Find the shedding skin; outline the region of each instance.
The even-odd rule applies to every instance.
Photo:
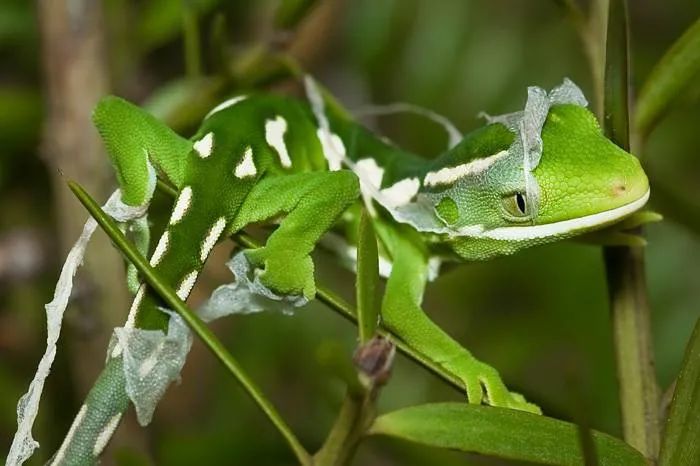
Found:
[[[386,202],[384,203],[390,207],[397,207],[405,205],[411,202],[418,192],[420,188],[420,182],[418,178],[407,178],[397,182],[391,186],[380,191],[380,192]]]
[[[374,199],[383,179],[384,171],[373,158],[366,158],[357,161],[352,169],[360,181],[360,186],[364,205],[372,216],[376,216],[376,210],[374,206]]]
[[[346,153],[345,145],[342,140],[338,135],[319,129],[317,135],[322,145],[324,155],[327,161],[329,171],[335,171],[340,170],[345,159]]]

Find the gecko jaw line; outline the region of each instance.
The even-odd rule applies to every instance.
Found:
[[[612,209],[578,218],[561,221],[553,223],[523,227],[502,227],[483,231],[478,237],[509,241],[517,241],[551,237],[587,229],[616,221],[634,212],[644,206],[648,200],[650,195],[649,189],[640,198],[622,206]]]

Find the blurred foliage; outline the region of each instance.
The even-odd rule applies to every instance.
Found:
[[[174,126],[186,133],[213,100],[235,89],[269,83],[285,66],[271,67],[253,81],[241,82],[241,68],[267,59],[281,41],[290,40],[289,50],[349,108],[399,101],[422,105],[450,117],[464,132],[481,125],[477,112],[502,113],[522,107],[527,84],[550,88],[568,75],[591,96],[594,90],[585,55],[575,29],[557,1],[467,0],[326,0],[300,24],[297,37],[289,39],[274,29],[274,0],[153,0],[104,0],[106,47],[114,93],[138,102],[149,101],[160,116],[175,118]],[[568,242],[534,249],[510,258],[456,267],[426,289],[426,307],[436,321],[478,356],[500,370],[508,384],[542,406],[548,415],[570,420],[583,409],[592,428],[619,436],[620,430],[612,342],[600,249]],[[645,141],[642,156],[652,182],[652,206],[670,219],[648,228],[647,266],[653,318],[657,370],[662,388],[669,386],[679,372],[684,349],[698,316],[700,261],[700,153],[700,76],[694,75]],[[350,358],[356,342],[356,330],[315,302],[292,317],[270,314],[235,317],[214,326],[223,341],[275,403],[306,446],[313,450],[322,444],[343,396],[343,385],[324,364],[324,348],[339,348]],[[168,392],[150,427],[139,434],[147,437],[148,453],[117,445],[114,455],[117,464],[293,464],[293,459],[273,428],[228,375],[196,342],[181,383]],[[56,231],[51,189],[40,155],[40,126],[43,115],[40,43],[35,2],[4,0],[0,5],[0,137],[0,239],[18,227],[37,229],[51,239]],[[8,445],[15,428],[14,409],[43,348],[43,305],[50,296],[62,253],[54,243],[46,250],[45,267],[28,281],[0,284],[0,444]],[[700,16],[700,3],[683,0],[631,3],[632,83],[639,90],[662,55]],[[45,456],[56,448],[84,394],[76,392],[69,378],[82,368],[70,365],[64,354],[48,384],[36,432]],[[379,399],[380,413],[425,401],[463,400],[461,394],[399,357],[392,378]],[[374,437],[361,445],[356,464],[465,464],[465,455]],[[417,116],[401,115],[366,122],[403,145],[431,157],[445,146],[444,132]],[[195,12],[201,35],[203,78],[196,82],[184,80],[183,5]],[[316,255],[319,281],[352,298],[354,277],[325,252]],[[191,301],[196,305],[214,285],[228,278],[222,264],[231,246],[221,246]],[[514,464],[469,456],[466,465]],[[182,118],[182,103],[203,96]]]

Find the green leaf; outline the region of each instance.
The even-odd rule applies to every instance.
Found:
[[[700,464],[700,414],[700,321],[699,319],[686,349],[682,368],[676,386],[662,442],[659,466],[680,466]]]
[[[694,76],[700,74],[700,19],[698,19],[671,47],[653,68],[639,95],[635,117],[635,125],[640,134],[647,135],[667,110],[676,97],[688,86]]]
[[[374,435],[388,435],[431,446],[518,460],[537,462],[542,464],[579,466],[584,464],[584,456],[581,450],[577,426],[563,421],[519,411],[460,403],[435,403],[405,408],[378,417],[368,432]],[[620,440],[603,433],[591,431],[600,466],[647,465],[645,458],[638,452]]]
[[[377,244],[376,237],[371,219],[366,210],[363,210],[360,223],[357,258],[357,271],[356,294],[358,313],[358,325],[361,345],[365,343],[374,336],[377,325],[379,310],[379,300],[377,290],[379,281]]]

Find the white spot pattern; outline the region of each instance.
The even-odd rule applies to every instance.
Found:
[[[62,463],[64,459],[68,446],[71,442],[77,428],[81,423],[87,411],[87,405],[83,404],[80,409],[73,422],[59,450],[55,455],[51,465],[58,465]]]
[[[113,416],[108,422],[98,436],[95,443],[93,450],[93,456],[97,457],[100,455],[108,443],[117,427],[122,416],[122,413],[118,413]]]
[[[265,137],[268,144],[276,150],[279,156],[281,165],[286,168],[291,167],[292,163],[284,140],[284,136],[287,130],[287,122],[283,117],[278,115],[275,119],[266,121],[265,126]]]
[[[248,97],[245,95],[241,95],[229,99],[219,104],[210,111],[205,117],[205,119],[208,118],[215,113],[227,108],[231,107],[240,102],[246,99]]]
[[[223,231],[226,225],[226,221],[224,217],[220,217],[214,224],[210,229],[207,235],[203,241],[201,245],[200,254],[200,261],[204,262],[217,242]]]
[[[202,158],[206,158],[210,156],[212,152],[214,141],[214,135],[211,131],[199,140],[194,143],[193,147],[198,154]]]
[[[176,292],[177,296],[182,300],[186,300],[195,284],[198,274],[197,270],[193,270],[184,277],[178,288]]]
[[[192,188],[189,186],[185,186],[181,191],[174,206],[172,214],[169,222],[170,225],[174,225],[181,221],[184,216],[188,211],[191,204],[192,194]]]
[[[468,175],[476,175],[482,173],[499,160],[509,154],[505,150],[496,154],[483,158],[473,160],[467,163],[452,167],[444,167],[437,171],[427,173],[424,180],[425,186],[432,186],[440,184],[450,184],[458,179]]]
[[[256,175],[257,171],[254,163],[253,156],[253,150],[249,145],[245,150],[243,159],[239,163],[235,168],[234,175],[238,178],[242,178]]]
[[[132,302],[126,322],[124,326],[126,328],[131,328],[134,326],[136,313],[142,302],[145,294],[146,288],[146,284],[141,284]],[[112,356],[117,357],[121,352],[121,346],[117,343],[115,346]]]
[[[167,251],[169,245],[170,237],[169,231],[166,230],[161,236],[157,245],[150,260],[150,264],[153,268],[158,265]]]

